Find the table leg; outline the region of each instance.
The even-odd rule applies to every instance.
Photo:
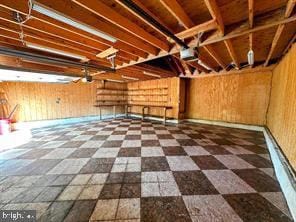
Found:
[[[129,106],[125,105],[125,117],[128,118],[128,107]]]
[[[164,108],[164,112],[163,123],[166,124],[166,110],[168,109]]]
[[[99,116],[100,120],[102,120],[102,116],[101,113],[102,115],[101,111],[101,107],[99,107]]]

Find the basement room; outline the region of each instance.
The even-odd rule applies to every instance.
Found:
[[[0,222],[86,222],[91,221],[122,222],[296,222],[296,0],[70,0],[0,0]]]

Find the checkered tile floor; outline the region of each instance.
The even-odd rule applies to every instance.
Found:
[[[236,221],[292,221],[291,217],[273,169],[262,133],[251,131],[198,124],[163,125],[156,122],[143,121],[136,119],[115,119],[98,122],[90,122],[46,128],[35,131],[32,141],[20,147],[0,152],[0,209],[36,209],[39,221],[178,221]]]

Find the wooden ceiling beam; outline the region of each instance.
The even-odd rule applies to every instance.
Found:
[[[171,32],[173,33],[173,30],[172,30],[161,20],[149,10],[146,8],[147,7],[140,2],[142,1],[137,0],[133,0],[133,3],[140,7],[141,9],[155,20],[160,24]],[[122,0],[115,0],[115,1],[132,14],[144,22],[152,28],[158,31],[158,32],[166,37],[168,37],[160,30],[159,30],[155,27],[148,21],[137,13],[132,10],[124,4],[123,4]]]
[[[128,33],[123,30],[119,29],[112,24],[101,20],[76,4],[70,1],[58,0],[52,1],[42,0],[38,0],[38,3],[43,4],[44,6],[64,15],[70,18],[79,18],[79,22],[83,23],[103,32],[106,33],[131,46],[139,49],[145,52],[155,55],[160,51],[155,47],[146,43],[146,42]],[[28,12],[28,8],[26,0],[13,1],[7,0],[3,0],[0,2],[0,6],[15,11],[17,11],[25,16]],[[61,23],[53,19],[49,19],[49,17],[41,15],[33,10],[32,17],[37,19],[40,18],[44,21],[49,20],[54,20],[55,23]],[[115,48],[116,41],[113,45]],[[98,36],[97,39],[101,40]],[[110,41],[109,44],[112,45]],[[66,24],[62,23],[66,26]],[[129,40],[133,39],[133,41]]]
[[[284,19],[275,18],[271,16],[270,18],[260,21],[265,24],[256,26],[252,29],[248,28],[248,22],[243,25],[241,25],[236,28],[222,37],[218,37],[216,36],[212,38],[210,37],[203,41],[199,46],[203,46],[223,41],[229,39],[236,38],[241,36],[246,35],[267,29],[281,24],[285,24],[290,23],[296,21],[296,16],[294,16]],[[196,44],[196,42],[192,42],[192,44]]]
[[[216,2],[216,0],[205,0],[206,5],[212,17],[212,18],[216,20],[218,26],[218,30],[219,30],[221,35],[223,36],[224,34],[224,25],[220,11],[218,6]]]
[[[224,69],[226,69],[227,65],[225,64],[221,58],[216,52],[211,45],[206,45],[208,46],[204,46],[204,48],[213,59]]]
[[[187,14],[183,9],[179,3],[178,4],[177,0],[160,0],[160,3],[173,15],[184,28],[188,29],[194,26],[194,24]]]
[[[91,12],[103,18],[117,26],[145,41],[152,45],[165,51],[169,51],[169,46],[167,42],[162,41],[155,37],[151,34],[146,31],[139,26],[112,9],[103,3],[99,1],[81,0],[72,0],[72,1]]]
[[[216,29],[217,29],[217,23],[215,19],[208,21],[198,25],[192,27],[176,34],[177,37],[181,39],[185,39],[187,38],[196,36],[198,33],[210,31]],[[171,39],[170,41],[172,41]]]
[[[285,27],[285,24],[280,24],[277,29],[272,42],[267,58],[264,64],[264,66],[268,66],[269,62],[272,57],[274,51],[281,36]],[[289,0],[286,7],[285,16],[283,17],[288,18],[292,15],[293,10],[296,3],[296,0]]]
[[[37,13],[33,13],[34,15],[30,20],[23,24],[23,27],[47,34],[53,36],[65,39],[74,42],[78,44],[85,45],[92,48],[103,51],[107,49],[111,46],[110,42],[101,39],[95,36],[73,27]],[[117,48],[124,52],[129,53],[125,55],[131,55],[131,57],[125,57],[131,60],[135,60],[134,57],[139,57],[146,58],[148,54],[143,51],[126,44],[120,41],[118,41],[113,44],[115,48]],[[9,22],[13,23],[18,24],[12,17],[13,11],[2,7],[0,7],[0,19]]]
[[[186,62],[187,64],[195,68],[196,69],[197,69],[201,72],[209,73],[211,71],[207,69],[206,68],[199,64],[197,63],[199,62],[195,61],[193,62]]]
[[[254,25],[254,0],[248,0],[248,11],[249,25],[249,29],[252,29]],[[252,50],[253,48],[253,33],[249,33],[249,50]]]
[[[232,59],[232,60],[238,69],[240,68],[240,64],[238,60],[231,41],[232,40],[228,39],[224,41],[224,43]]]

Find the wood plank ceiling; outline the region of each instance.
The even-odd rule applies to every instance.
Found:
[[[27,47],[32,44],[82,56],[88,59],[88,63],[111,67],[110,61],[102,56],[110,52],[116,52],[116,73],[92,71],[92,75],[99,79],[111,79],[129,81],[143,80],[181,75],[194,76],[200,73],[215,73],[222,70],[241,69],[248,66],[247,54],[250,49],[254,50],[255,60],[254,66],[267,66],[277,61],[295,40],[296,30],[295,0],[242,0],[238,1],[226,0],[133,0],[134,4],[173,34],[191,47],[198,47],[198,60],[192,61],[180,61],[179,54],[181,47],[168,35],[128,7],[123,0],[56,0],[52,1],[42,0],[31,1],[25,0],[12,1],[8,0],[0,0],[0,46],[27,52],[32,52],[49,56],[54,54]],[[0,60],[1,65],[31,69],[72,73],[82,76],[83,72],[80,68],[60,66],[1,55]],[[30,8],[30,3],[39,5],[52,12],[106,34],[116,41],[111,41],[46,15]],[[145,64],[145,62],[170,55],[168,61],[173,70],[165,70]]]

